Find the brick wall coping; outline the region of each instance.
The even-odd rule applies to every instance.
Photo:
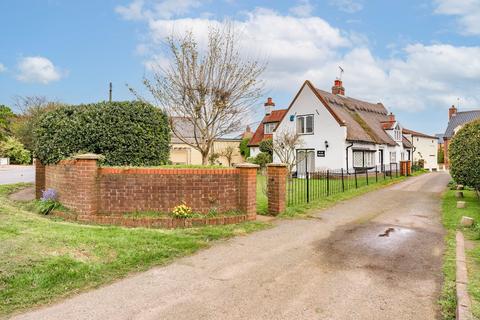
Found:
[[[288,167],[288,164],[282,163],[271,163],[267,164],[267,167]]]
[[[255,164],[249,163],[239,163],[241,164],[236,164],[235,167],[238,168],[259,168],[260,166]]]
[[[102,155],[91,153],[86,153],[88,154],[82,154],[71,157],[74,159],[81,160],[99,160],[104,159],[104,156]]]
[[[161,217],[157,218],[147,217],[126,217],[119,215],[77,215],[66,213],[59,211],[54,211],[53,216],[62,218],[62,219],[84,223],[104,225],[114,225],[126,227],[162,228],[167,229],[181,228],[196,227],[210,225],[220,225],[235,224],[243,222],[255,220],[255,216],[244,215],[197,218],[173,218]]]
[[[100,167],[99,170],[99,174],[105,175],[114,174],[152,174],[175,175],[189,175],[193,174],[202,175],[218,175],[235,174],[239,174],[238,169],[232,168],[217,169],[197,168],[122,168]]]

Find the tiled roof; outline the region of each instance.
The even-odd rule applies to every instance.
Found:
[[[474,110],[470,111],[466,111],[456,112],[454,116],[452,116],[448,123],[448,125],[444,135],[444,137],[449,138],[451,138],[454,134],[454,130],[459,126],[460,126],[477,119],[480,119],[480,110]]]
[[[248,144],[249,147],[254,147],[259,146],[260,142],[266,139],[270,139],[272,138],[272,134],[264,134],[264,123],[280,122],[280,121],[286,113],[288,109],[281,109],[279,110],[273,110],[270,115],[266,115],[260,123],[251,139]]]
[[[437,137],[435,136],[429,135],[415,131],[409,129],[403,128],[403,130],[402,130],[404,134],[409,134],[413,136],[423,137],[428,138],[437,139]]]

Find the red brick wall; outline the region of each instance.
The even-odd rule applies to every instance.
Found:
[[[248,215],[249,220],[255,219],[256,211],[256,166],[248,165],[242,165],[235,169],[196,169],[98,168],[96,160],[80,156],[74,160],[65,160],[56,165],[50,165],[43,167],[39,165],[37,189],[46,189],[51,188],[57,191],[60,203],[83,216],[91,216],[95,214],[121,213],[152,210],[169,212],[176,206],[183,203],[191,207],[195,212],[206,213],[213,209],[222,212],[238,209]],[[42,186],[42,168],[44,168],[44,178],[45,182]]]
[[[34,160],[35,170],[35,197],[36,199],[40,199],[42,197],[42,193],[45,189],[45,166],[37,159]]]
[[[239,169],[126,169],[100,168],[99,173],[99,203],[98,212],[103,213],[116,213],[151,210],[169,212],[176,206],[183,203],[192,208],[197,212],[208,213],[212,208],[216,208],[220,212],[237,209],[239,201]]]
[[[268,213],[275,216],[283,212],[286,208],[287,176],[288,170],[287,165],[283,164],[267,164],[267,186],[268,208]]]

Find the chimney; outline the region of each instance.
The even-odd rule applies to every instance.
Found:
[[[344,88],[341,80],[340,79],[336,79],[334,82],[334,86],[332,86],[332,93],[336,95],[345,95],[345,88]]]
[[[270,115],[275,105],[271,97],[268,97],[267,101],[264,105],[265,109],[265,115]]]
[[[449,121],[455,114],[456,116],[457,110],[457,109],[453,104],[449,109]]]
[[[394,123],[396,121],[395,116],[391,111],[390,114],[388,116],[388,121],[392,123]]]

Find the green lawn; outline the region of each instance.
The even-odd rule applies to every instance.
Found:
[[[455,234],[457,229],[462,229],[466,240],[471,242],[473,248],[467,249],[468,276],[469,278],[469,292],[472,299],[472,311],[477,318],[480,318],[480,229],[478,223],[480,220],[480,201],[474,191],[464,190],[464,199],[467,203],[466,209],[456,209],[456,203],[455,190],[448,190],[443,194],[442,211],[443,211],[442,218],[444,226],[447,230],[446,243],[446,251],[444,257],[444,263],[443,270],[445,278],[440,302],[444,319],[455,319],[456,298],[455,283]],[[459,223],[462,216],[468,216],[474,218],[477,223],[475,227],[471,228],[461,228]]]
[[[145,270],[155,265],[161,265],[206,247],[214,240],[223,239],[267,228],[268,224],[252,222],[237,225],[215,226],[178,230],[132,229],[127,228],[84,225],[65,222],[58,219],[49,219],[32,212],[33,203],[21,204],[8,200],[6,195],[26,185],[0,185],[0,318],[24,309],[51,302],[63,297],[110,282],[131,273]]]
[[[339,201],[346,200],[354,197],[406,179],[406,177],[391,178],[387,176],[385,180],[383,175],[378,174],[378,183],[374,173],[369,178],[369,182],[368,186],[365,174],[357,177],[357,188],[355,188],[355,180],[352,178],[348,179],[344,179],[344,188],[346,191],[342,192],[342,188],[341,179],[330,179],[328,187],[330,196],[327,196],[327,186],[326,179],[309,179],[311,200],[309,204],[299,199],[305,199],[305,179],[293,179],[293,187],[290,183],[288,192],[288,203],[286,211],[281,215],[284,217],[290,217],[307,214],[312,209],[320,209],[328,207]],[[257,175],[257,213],[266,215],[268,211],[268,203],[266,193],[266,177],[263,175]],[[424,171],[419,171],[412,174],[415,176],[424,173]]]

